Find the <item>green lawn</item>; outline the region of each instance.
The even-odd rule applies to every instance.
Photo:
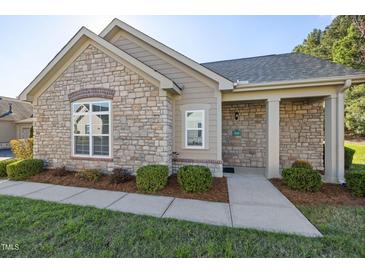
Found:
[[[365,144],[350,143],[346,143],[345,146],[351,148],[355,150],[355,152],[353,160],[353,166],[350,168],[355,169],[364,169],[365,171]]]
[[[320,230],[324,234],[324,238],[312,238],[251,230],[211,226],[181,221],[134,215],[87,207],[82,207],[4,196],[0,196],[0,244],[19,244],[19,251],[7,251],[0,249],[0,257],[365,257],[365,208],[323,206],[319,207],[299,207],[303,212]]]

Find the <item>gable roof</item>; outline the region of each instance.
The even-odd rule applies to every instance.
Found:
[[[0,121],[19,121],[25,119],[31,118],[33,113],[33,109],[32,105],[28,102],[26,102],[12,98],[0,96]],[[12,112],[8,114],[3,117],[1,117],[4,114],[9,112],[9,104],[11,104]]]
[[[57,66],[67,53],[75,49],[83,39],[90,39],[99,45],[108,50],[152,77],[153,78],[159,81],[162,89],[173,90],[179,93],[181,89],[171,80],[157,71],[151,68],[112,44],[102,38],[86,28],[82,27],[61,50],[48,64],[38,75],[23,91],[19,96],[19,99],[24,100],[29,100],[28,96],[35,90],[37,86],[41,84],[43,79],[50,73],[59,69]]]
[[[248,81],[248,84],[291,81],[300,80],[305,80],[319,78],[345,77],[347,79],[358,76],[365,77],[365,72],[357,70],[341,65],[305,54],[297,53],[288,53],[286,54],[282,54],[262,56],[204,63],[202,65],[220,74],[234,82],[241,81]]]
[[[106,39],[118,28],[123,30],[129,33],[147,43],[184,64],[197,71],[203,75],[219,83],[219,90],[229,90],[233,89],[233,82],[227,78],[225,76],[215,72],[180,53],[167,46],[145,34],[129,25],[116,18],[98,35]]]

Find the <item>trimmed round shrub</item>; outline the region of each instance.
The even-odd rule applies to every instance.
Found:
[[[95,169],[85,169],[76,173],[76,176],[82,179],[84,179],[90,182],[96,182],[101,178],[102,174],[99,170]]]
[[[303,160],[297,160],[292,164],[292,168],[300,168],[313,169],[312,165],[307,161]]]
[[[345,168],[346,170],[350,169],[351,165],[352,165],[353,157],[355,153],[355,150],[348,147],[343,148],[345,149],[344,158],[345,164]]]
[[[188,165],[182,167],[178,170],[177,177],[178,182],[183,191],[188,192],[203,192],[207,191],[211,188],[213,180],[212,174],[209,168],[205,166],[192,165]]]
[[[152,193],[162,189],[166,186],[168,181],[169,171],[168,166],[164,165],[145,165],[147,166],[140,167],[137,171],[136,180],[136,184],[137,188],[139,191]]]
[[[0,178],[3,177],[7,177],[6,166],[14,162],[19,161],[16,159],[6,159],[8,160],[4,160],[0,161]]]
[[[311,169],[305,168],[288,168],[283,170],[282,175],[284,183],[288,185],[291,189],[302,191],[306,191],[313,192],[319,191],[323,183],[320,175],[319,172]]]
[[[21,180],[26,179],[39,173],[43,170],[44,163],[43,160],[35,159],[28,159],[24,160],[21,160],[14,162],[10,164],[6,167],[8,178],[14,180]]]
[[[350,171],[345,174],[346,183],[352,192],[353,195],[357,197],[365,197],[365,171],[361,170],[352,170]]]

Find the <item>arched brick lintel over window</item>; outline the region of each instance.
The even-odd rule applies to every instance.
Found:
[[[115,91],[110,89],[104,88],[87,88],[85,89],[81,89],[77,91],[73,92],[68,95],[68,97],[71,102],[82,99],[87,98],[93,98],[91,97],[98,98],[113,99],[115,92]]]

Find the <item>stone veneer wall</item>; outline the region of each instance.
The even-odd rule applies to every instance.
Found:
[[[135,172],[140,165],[156,163],[167,164],[172,168],[171,158],[172,150],[172,100],[165,91],[161,91],[142,77],[107,55],[95,47],[90,45],[44,93],[38,98],[38,102],[34,107],[34,114],[36,121],[34,125],[34,157],[46,160],[51,168],[65,165],[68,169],[97,168],[106,171],[110,171],[115,167],[123,167]],[[115,91],[114,97],[112,101],[112,159],[108,161],[99,159],[81,159],[72,157],[71,138],[71,105],[67,95],[72,92],[88,88],[107,88]]]
[[[225,165],[249,167],[265,167],[266,134],[266,106],[264,101],[256,101],[258,102],[224,103],[222,106],[222,139],[223,143],[222,145],[223,161]],[[241,136],[236,137],[232,135],[232,131],[238,128],[241,132]],[[235,121],[235,112],[239,112],[239,118]]]
[[[281,168],[289,167],[296,159],[306,160],[310,162],[316,170],[324,170],[323,161],[324,119],[324,115],[323,98],[318,99],[283,100],[280,102],[280,164]]]

